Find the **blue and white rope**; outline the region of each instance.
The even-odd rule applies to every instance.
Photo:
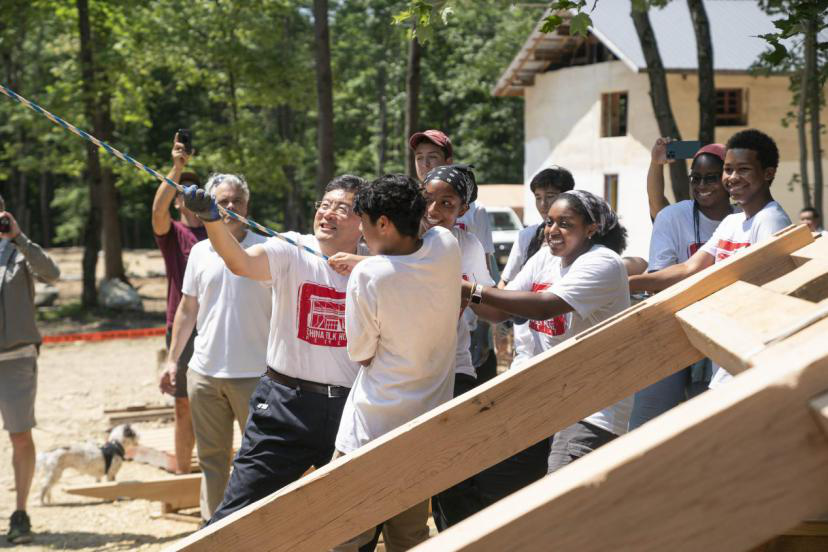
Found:
[[[104,142],[58,117],[35,103],[28,100],[2,84],[0,84],[0,92],[48,119],[55,124],[105,150],[110,154],[140,170],[144,171],[156,179],[165,183],[183,193],[184,187],[134,159],[127,154],[123,153]],[[217,204],[219,214],[229,216],[262,233],[280,239],[309,253],[327,260],[325,255],[290,238],[260,224],[252,219],[244,217]]]

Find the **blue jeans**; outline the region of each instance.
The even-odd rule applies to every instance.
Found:
[[[706,390],[709,378],[707,374],[694,376],[692,371],[706,371],[702,363],[710,364],[706,359],[693,366],[683,369],[636,393],[634,399],[634,404],[629,424],[629,430],[632,431],[652,419]]]

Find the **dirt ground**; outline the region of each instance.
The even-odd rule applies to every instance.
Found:
[[[103,409],[146,403],[165,403],[156,385],[156,350],[164,345],[163,338],[145,338],[130,340],[117,340],[95,343],[76,343],[47,345],[42,348],[40,359],[36,413],[38,425],[32,432],[39,451],[86,441],[102,444],[106,437],[107,422],[102,413]],[[152,518],[159,509],[159,504],[142,501],[103,502],[62,492],[65,487],[92,484],[93,478],[67,470],[52,492],[53,505],[43,506],[39,503],[40,473],[36,473],[28,508],[36,536],[33,544],[14,547],[20,551],[61,550],[91,551],[96,550],[161,550],[165,544],[189,534],[196,526],[190,523]],[[8,518],[14,505],[14,480],[10,462],[11,450],[8,440],[3,437],[0,441],[0,499],[3,535],[0,539],[0,549],[9,546],[4,539]],[[117,480],[139,480],[169,476],[165,471],[143,464],[126,461],[118,475]],[[140,430],[153,424],[134,424],[140,435]]]
[[[41,349],[36,407],[37,426],[32,432],[38,452],[89,440],[101,445],[106,439],[107,422],[102,409],[141,404],[172,404],[158,392],[156,380],[156,351],[165,345],[161,338],[125,339],[91,343],[46,344]],[[159,510],[159,504],[142,501],[103,502],[62,492],[67,487],[94,483],[94,478],[67,470],[52,493],[53,505],[40,506],[41,472],[36,473],[28,508],[36,537],[31,545],[14,547],[18,550],[160,550],[168,543],[191,533],[197,527],[191,523],[152,518]],[[78,303],[81,289],[81,248],[64,248],[48,250],[61,267],[61,280],[57,285],[60,294],[56,305],[40,312],[50,319],[38,324],[44,335],[137,327],[163,326],[166,291],[163,262],[157,250],[138,250],[125,252],[124,259],[130,280],[142,296],[145,313],[98,312],[76,316],[71,306]],[[10,460],[12,447],[4,436],[0,442],[0,548],[8,547],[5,537],[8,517],[14,506],[14,482]],[[126,462],[118,475],[118,480],[140,480],[172,476],[161,470],[144,464]],[[134,424],[138,432],[155,424]],[[58,316],[67,310],[71,315]]]

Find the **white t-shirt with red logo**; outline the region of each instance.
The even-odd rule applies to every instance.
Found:
[[[751,218],[747,218],[744,212],[731,214],[723,220],[710,239],[701,249],[712,256],[715,263],[725,260],[744,249],[769,237],[773,234],[791,224],[789,217],[776,201],[771,201]],[[709,385],[710,388],[714,388],[732,377],[727,371],[714,363],[714,374]]]
[[[473,234],[454,226],[451,231],[457,240],[461,254],[462,279],[486,286],[493,286],[494,284],[486,264],[485,252],[479,241]],[[458,321],[457,332],[456,364],[455,368],[456,372],[476,377],[476,372],[473,365],[470,349],[471,341],[470,332],[476,328],[478,318],[470,308],[466,308]]]
[[[721,221],[712,220],[699,211],[698,216],[698,242],[696,238],[693,210],[694,201],[690,200],[685,200],[666,207],[659,212],[654,222],[649,251],[648,271],[656,271],[686,261],[709,240]]]
[[[348,357],[345,327],[345,299],[348,277],[336,273],[324,259],[306,252],[277,238],[270,238],[262,245],[268,257],[272,280],[268,283],[272,288],[272,310],[267,351],[267,364],[278,372],[289,376],[323,384],[351,387],[360,367]],[[319,244],[314,236],[290,232],[285,235],[298,242],[319,251]]]
[[[500,277],[507,282],[512,281],[517,275],[528,260],[526,256],[532,239],[535,235],[540,224],[534,224],[520,230],[517,241],[513,244],[508,260]],[[514,323],[513,328],[514,338],[513,342],[514,352],[514,357],[510,367],[514,368],[534,355],[537,348],[536,339],[527,322],[522,324]],[[542,248],[547,246],[543,244]]]
[[[630,298],[627,272],[621,257],[609,248],[595,244],[591,249],[580,256],[569,266],[562,266],[560,258],[553,256],[549,248],[544,247],[530,259],[515,279],[508,284],[506,289],[553,293],[573,308],[571,312],[543,321],[530,321],[529,326],[535,336],[538,348],[532,356],[547,350],[622,311],[630,306]],[[618,435],[626,433],[634,398],[630,396],[584,419],[587,422]]]
[[[268,338],[267,325],[271,317],[271,306],[269,300],[269,292],[255,281],[233,274],[208,240],[196,243],[192,248],[183,278],[182,293],[198,300],[197,331],[193,353],[188,365],[190,369],[202,375],[218,378],[251,378],[261,376],[265,369],[265,360]],[[243,248],[267,241],[265,237],[249,230],[241,243]]]
[[[436,226],[424,234],[420,249],[409,255],[378,255],[362,260],[352,271],[347,289],[346,306],[347,348],[351,358],[359,362],[370,360],[370,364],[361,368],[344,407],[336,440],[336,450],[348,453],[451,399],[453,395],[457,320],[460,314],[461,258],[458,242],[448,230]]]

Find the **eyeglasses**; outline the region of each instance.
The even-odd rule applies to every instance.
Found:
[[[348,216],[354,212],[353,207],[349,204],[341,202],[334,203],[326,200],[314,202],[315,209],[319,212],[324,212],[333,211],[335,215]]]
[[[708,174],[703,176],[692,172],[689,176],[689,181],[691,185],[697,186],[703,182],[704,184],[709,185],[715,184],[721,181],[722,176],[720,173],[716,174]]]

